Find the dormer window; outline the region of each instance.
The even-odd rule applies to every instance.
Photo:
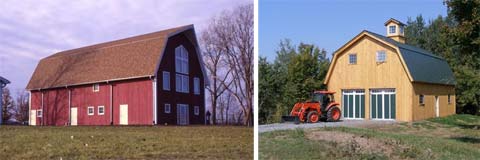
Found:
[[[402,26],[399,27],[400,34],[404,34],[404,27]]]
[[[389,33],[392,34],[396,33],[396,26],[389,26]]]

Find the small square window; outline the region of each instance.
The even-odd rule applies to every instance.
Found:
[[[87,108],[87,115],[94,115],[94,108],[95,107],[91,106]]]
[[[199,106],[194,106],[194,113],[195,115],[199,115]]]
[[[42,109],[38,110],[37,111],[36,114],[37,112],[37,117],[42,117],[43,113]]]
[[[167,113],[171,113],[171,108],[170,104],[165,104],[164,108],[164,112]]]
[[[380,51],[377,51],[376,56],[376,58],[377,62],[381,63],[386,61],[386,51],[382,51],[384,50]]]
[[[104,106],[98,106],[98,115],[104,115],[105,110],[104,112]]]
[[[99,84],[94,84],[93,87],[93,92],[99,92],[100,88]]]
[[[349,64],[356,64],[357,62],[357,55],[355,54],[350,54],[349,57]]]
[[[424,104],[424,95],[422,94],[420,95],[419,96],[419,102],[420,104]]]
[[[389,33],[392,34],[396,33],[396,26],[389,26]]]

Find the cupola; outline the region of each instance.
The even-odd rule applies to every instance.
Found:
[[[405,43],[404,29],[405,25],[405,24],[395,19],[391,18],[389,20],[385,22],[385,24],[387,32],[387,37],[388,37],[396,41],[401,43]]]

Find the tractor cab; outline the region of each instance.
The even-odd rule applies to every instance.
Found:
[[[312,93],[312,95],[311,102],[315,102],[320,104],[321,108],[321,111],[324,112],[326,107],[327,106],[332,102],[334,102],[334,93],[336,92],[326,91],[316,91]]]

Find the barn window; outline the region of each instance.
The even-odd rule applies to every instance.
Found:
[[[422,93],[419,97],[419,102],[420,104],[424,104],[424,96]]]
[[[396,33],[396,26],[389,26],[389,33],[391,34]]]
[[[42,109],[38,109],[40,110],[37,110],[37,117],[42,117],[43,113]]]
[[[199,106],[194,106],[194,113],[195,115],[199,115]]]
[[[386,51],[382,50],[378,51],[377,50],[376,56],[377,63],[378,62],[382,63],[380,62],[385,62],[386,60]]]
[[[451,104],[451,96],[452,95],[448,94],[448,104]]]
[[[93,92],[99,92],[100,89],[99,84],[94,84],[93,87]]]
[[[87,115],[94,115],[94,107],[93,106],[89,106],[87,109]]]
[[[194,94],[199,95],[200,93],[200,79],[197,77],[195,77],[194,80]]]
[[[98,115],[104,115],[104,106],[98,106]]]
[[[350,54],[349,57],[349,64],[356,64],[357,62],[357,55],[355,54]]]
[[[176,91],[179,92],[185,93],[189,93],[189,77],[185,75],[177,74],[176,75]]]
[[[176,72],[179,73],[188,74],[188,52],[183,45],[181,45],[176,48],[175,49],[175,64]]]
[[[167,113],[171,113],[171,108],[170,104],[165,104],[164,108],[164,112]]]
[[[166,71],[163,71],[163,89],[169,91],[170,89],[170,73]]]

